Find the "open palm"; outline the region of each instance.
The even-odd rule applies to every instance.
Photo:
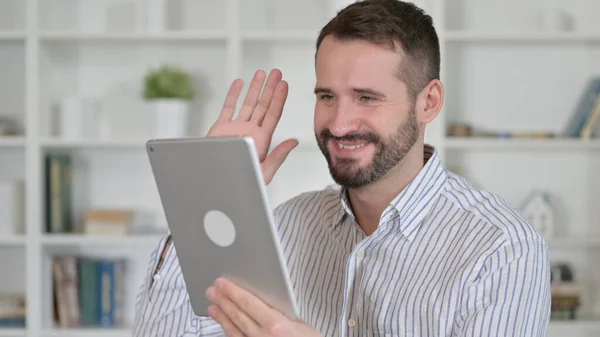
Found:
[[[237,78],[232,84],[227,94],[223,108],[218,119],[208,132],[207,137],[236,136],[248,136],[253,138],[261,165],[263,176],[266,184],[270,183],[275,173],[287,157],[290,152],[298,143],[295,139],[289,139],[276,146],[270,154],[269,151],[274,131],[280,119],[287,96],[288,86],[286,82],[282,80],[282,74],[277,68],[270,72],[263,89],[266,73],[260,69],[255,73],[242,106],[237,116],[234,116],[238,99],[243,87],[243,81]]]

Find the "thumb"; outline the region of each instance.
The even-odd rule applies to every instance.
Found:
[[[288,156],[291,151],[298,145],[298,141],[294,139],[289,139],[279,144],[279,145],[274,148],[272,152],[268,155],[262,163],[261,166],[263,172],[263,176],[265,180],[265,184],[269,184],[274,176],[276,172],[281,166]]]

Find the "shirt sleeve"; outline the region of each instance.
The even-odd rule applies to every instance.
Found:
[[[164,237],[160,242],[156,250],[152,253],[145,278],[136,299],[135,316],[133,331],[133,337],[152,337],[156,336],[167,337],[211,336],[225,336],[221,326],[209,317],[201,317],[194,314],[176,254],[175,246],[170,245],[165,251],[164,249],[169,237]],[[161,254],[164,258],[161,263]]]
[[[474,282],[468,285],[463,296],[458,318],[458,328],[454,336],[463,337],[477,337],[481,336],[496,337],[504,336],[523,337],[541,337],[546,335],[550,315],[551,301],[550,274],[549,255],[547,246],[541,238],[528,238],[504,244],[492,254],[486,258],[480,271]]]

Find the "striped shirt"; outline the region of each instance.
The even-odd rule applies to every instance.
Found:
[[[473,188],[465,179],[443,168],[435,148],[427,145],[425,149],[425,163],[418,175],[390,204],[381,216],[378,228],[372,235],[366,236],[356,222],[343,189],[331,187],[298,195],[277,207],[274,214],[291,279],[302,317],[325,336],[385,336],[528,337],[545,336],[550,315],[550,273],[548,249],[538,230],[505,200],[494,194]],[[137,298],[134,336],[222,336],[223,332],[218,324],[209,318],[194,316],[173,246],[168,249],[160,275],[150,286],[153,272],[166,238],[161,241],[150,262],[147,277]]]

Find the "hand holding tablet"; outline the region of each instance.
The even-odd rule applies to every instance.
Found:
[[[257,71],[250,85],[247,95],[237,116],[233,115],[242,89],[241,79],[234,81],[227,95],[221,114],[205,138],[171,139],[154,139],[147,142],[147,151],[156,183],[194,311],[198,315],[208,315],[208,308],[211,304],[206,292],[218,278],[227,279],[292,319],[299,315],[268,200],[265,188],[297,142],[294,138],[282,142],[269,154],[272,136],[281,115],[286,98],[288,87],[279,70],[274,70],[269,74],[264,90],[261,94],[266,74],[262,71]]]

